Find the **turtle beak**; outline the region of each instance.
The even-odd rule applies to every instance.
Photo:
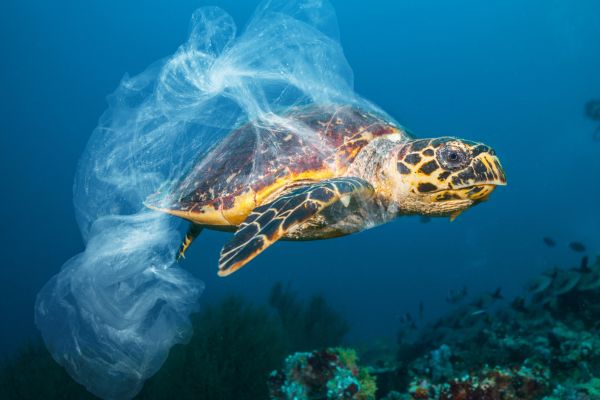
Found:
[[[485,184],[483,185],[477,185],[472,187],[468,189],[466,193],[466,197],[473,201],[478,202],[486,201],[490,195],[494,190],[496,186],[495,184]]]
[[[482,184],[497,186],[505,186],[507,183],[505,174],[500,162],[498,158],[492,150],[491,152],[480,155],[479,159],[484,167],[486,171],[481,174],[486,177]]]
[[[493,151],[480,155],[478,158],[480,162],[476,163],[478,171],[475,171],[479,178],[475,184],[469,188],[465,193],[466,197],[476,202],[486,201],[497,186],[504,186],[507,184],[505,174],[499,160],[495,155]]]
[[[483,153],[476,157],[472,164],[474,177],[456,192],[464,199],[469,199],[476,203],[486,201],[497,186],[506,186],[506,176],[498,158],[493,151]]]

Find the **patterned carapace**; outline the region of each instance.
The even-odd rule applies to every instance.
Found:
[[[395,135],[408,139],[408,135],[401,128],[379,116],[350,107],[323,106],[296,109],[281,118],[245,124],[232,132],[206,157],[191,169],[166,197],[161,197],[146,203],[169,209],[171,213],[201,224],[231,226],[236,226],[242,223],[251,210],[292,181],[316,181],[343,175],[347,170],[360,150],[372,140],[382,136]]]

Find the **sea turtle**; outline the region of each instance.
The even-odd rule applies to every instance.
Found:
[[[178,252],[179,260],[203,228],[236,232],[221,250],[218,275],[225,276],[239,269],[278,239],[297,240],[326,239],[350,234],[404,215],[450,216],[454,218],[465,209],[486,199],[496,186],[506,184],[505,176],[495,152],[485,144],[449,137],[416,140],[404,129],[387,117],[352,106],[324,105],[292,109],[280,117],[274,115],[259,122],[250,122],[232,131],[165,193],[156,193],[144,202],[148,207],[189,220],[192,224]]]

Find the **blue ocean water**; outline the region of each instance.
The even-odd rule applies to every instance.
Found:
[[[448,290],[467,286],[472,294],[502,288],[506,296],[519,293],[527,280],[553,265],[578,266],[581,256],[567,248],[570,241],[584,242],[590,255],[600,253],[600,143],[592,139],[597,123],[584,117],[585,102],[600,97],[600,5],[597,1],[471,1],[449,2],[435,0],[390,2],[331,1],[336,8],[342,46],[354,73],[355,91],[377,104],[419,137],[456,136],[492,144],[501,158],[509,184],[496,190],[489,201],[468,211],[451,223],[445,218],[422,224],[418,218],[401,218],[386,225],[336,240],[276,244],[238,273],[224,279],[216,276],[218,253],[230,234],[206,231],[190,249],[184,267],[207,285],[199,305],[215,303],[233,293],[263,303],[275,282],[289,282],[304,297],[319,291],[351,324],[348,341],[359,343],[394,337],[404,312],[416,314],[422,301],[427,319],[443,315],[450,306],[444,301]],[[84,248],[73,212],[72,187],[78,160],[106,105],[106,99],[125,73],[137,74],[157,59],[170,55],[186,39],[190,14],[205,2],[185,0],[174,3],[130,1],[81,2],[7,1],[0,17],[0,79],[2,90],[0,164],[3,179],[1,247],[2,255],[0,310],[0,355],[8,356],[37,333],[33,320],[34,296],[63,263]],[[253,1],[210,1],[228,11],[241,27],[257,5]],[[558,245],[549,249],[541,239],[549,235]]]

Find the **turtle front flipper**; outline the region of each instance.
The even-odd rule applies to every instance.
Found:
[[[185,258],[185,253],[193,241],[203,230],[203,226],[198,224],[192,223],[189,228],[187,233],[183,241],[180,246],[176,258],[178,262],[183,258]]]
[[[296,188],[282,195],[271,202],[260,206],[254,209],[240,226],[232,238],[222,249],[219,262],[219,276],[226,276],[234,272],[247,263],[293,228],[317,215],[327,208],[340,201],[346,206],[349,204],[351,197],[369,195],[373,194],[373,188],[369,183],[359,178],[347,177],[325,180]]]

